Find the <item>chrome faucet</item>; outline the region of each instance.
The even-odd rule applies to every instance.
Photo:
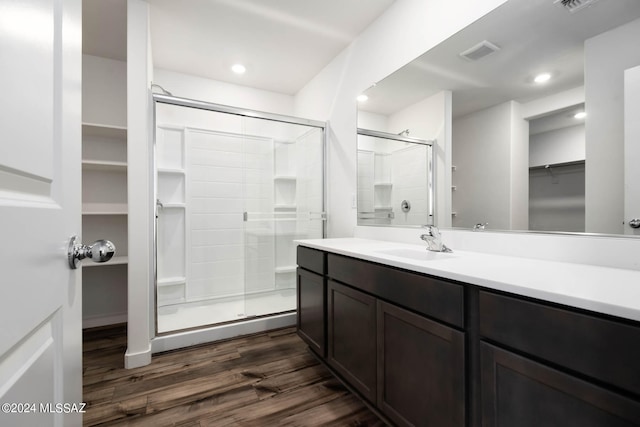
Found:
[[[488,224],[489,223],[478,223],[474,225],[472,230],[475,231],[485,231],[485,229]]]
[[[422,227],[426,229],[426,233],[421,235],[420,238],[427,243],[427,249],[431,251],[438,252],[452,252],[452,250],[442,243],[440,231],[436,226],[432,225],[427,225]]]

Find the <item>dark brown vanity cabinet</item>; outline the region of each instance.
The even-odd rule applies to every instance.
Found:
[[[299,336],[304,340],[315,353],[322,357],[326,357],[326,279],[324,275],[326,254],[321,251],[298,246],[297,255],[299,268],[297,270],[297,328]]]
[[[375,402],[376,396],[376,298],[354,289],[329,280],[328,285],[328,355],[327,360],[330,366],[364,397],[371,402]]]
[[[528,358],[486,343],[481,342],[482,373],[482,426],[553,427],[630,427],[640,425],[640,406],[638,402],[584,380]]]
[[[598,427],[640,426],[640,323],[416,273],[345,256],[300,247],[298,254],[299,272],[299,302],[298,325],[300,335],[329,366],[391,423],[398,426],[547,427],[561,426]]]
[[[640,426],[640,330],[638,326],[565,308],[494,293],[481,291],[479,298],[481,373],[482,426],[582,426],[593,427]]]
[[[465,404],[464,333],[443,322],[462,324],[463,296],[461,286],[432,278],[359,260],[328,253],[327,261],[328,293],[327,315],[328,331],[328,349],[327,364],[393,423],[402,426],[465,426]]]
[[[378,385],[377,403],[379,410],[397,425],[408,426],[465,426],[465,390],[464,333],[388,303],[377,301]]]

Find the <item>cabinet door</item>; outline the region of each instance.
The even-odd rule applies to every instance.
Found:
[[[640,425],[640,403],[619,395],[590,383],[515,354],[482,342],[481,346],[482,386],[482,410],[483,426],[554,427],[578,426],[583,427],[628,427]]]
[[[323,358],[326,357],[326,339],[325,324],[326,300],[325,279],[321,276],[299,268],[297,270],[297,291],[298,303],[297,320],[298,334],[310,347],[315,352]]]
[[[375,298],[361,292],[328,280],[328,361],[331,367],[366,398],[371,402],[375,402],[376,398],[376,311]]]
[[[378,349],[378,408],[396,424],[402,426],[464,426],[465,422],[464,410],[465,406],[464,341],[464,334],[456,330],[392,305],[378,301],[377,311]]]

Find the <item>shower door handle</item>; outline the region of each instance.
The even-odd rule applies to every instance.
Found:
[[[101,263],[109,261],[115,253],[115,246],[111,241],[105,240],[98,240],[89,246],[77,243],[77,236],[71,236],[67,253],[68,262],[71,269],[77,269],[78,262],[85,258],[89,258],[98,263]]]

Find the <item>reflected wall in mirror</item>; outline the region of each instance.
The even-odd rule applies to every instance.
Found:
[[[628,222],[640,216],[640,173],[627,165],[638,164],[640,129],[633,116],[640,108],[640,51],[636,46],[640,36],[640,3],[636,0],[598,0],[576,9],[569,9],[560,2],[551,0],[509,0],[496,9],[367,90],[368,101],[359,104],[358,126],[392,133],[429,127],[428,134],[410,135],[438,141],[434,144],[436,225],[472,229],[475,224],[487,224],[486,230],[524,230],[640,235]],[[451,101],[443,102],[435,120],[440,128],[433,130],[434,112],[420,112],[418,107],[444,97]],[[536,82],[536,76],[547,73],[547,81]]]
[[[407,226],[433,224],[433,192],[432,141],[422,140],[358,128],[357,155],[357,192],[358,224],[365,225]]]

